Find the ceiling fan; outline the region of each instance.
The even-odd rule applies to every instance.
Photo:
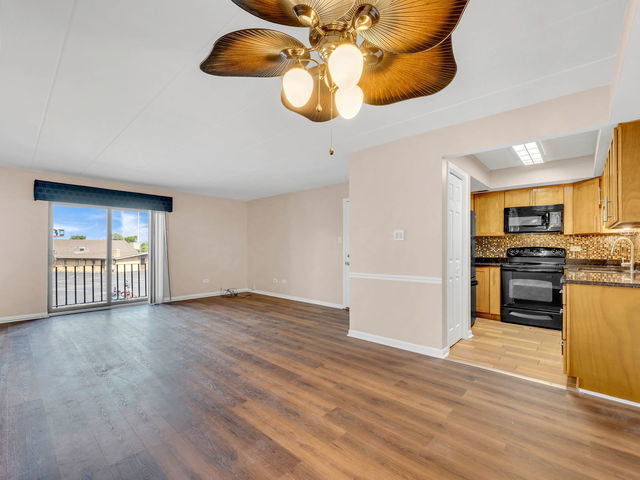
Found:
[[[286,108],[316,122],[332,121],[338,114],[347,119],[355,117],[363,104],[386,105],[439,92],[451,83],[457,72],[451,36],[470,0],[232,0],[235,4],[259,18],[283,25],[309,28],[309,47],[290,35],[270,29],[245,29],[226,34],[216,42],[211,53],[199,66],[204,73],[220,76],[255,77],[283,77],[281,99]]]

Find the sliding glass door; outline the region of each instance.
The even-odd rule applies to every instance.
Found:
[[[112,210],[112,253],[113,259],[111,272],[112,298],[113,302],[120,302],[148,297],[148,286],[149,232],[149,213],[140,211]]]
[[[148,301],[149,267],[149,212],[51,203],[50,208],[49,266],[49,312],[91,308],[130,302]]]

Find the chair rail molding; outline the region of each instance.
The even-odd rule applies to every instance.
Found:
[[[442,284],[442,277],[415,276],[409,275],[382,274],[370,273],[364,273],[350,272],[350,278],[355,279],[365,279],[389,281],[430,284]]]

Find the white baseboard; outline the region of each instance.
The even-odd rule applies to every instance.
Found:
[[[424,355],[442,359],[447,357],[449,354],[449,348],[439,349],[411,343],[387,337],[380,336],[363,332],[353,330],[349,330],[348,336],[359,339],[396,348]]]
[[[37,313],[35,314],[18,315],[14,316],[0,317],[0,324],[11,323],[40,319],[49,317],[49,313]]]
[[[171,297],[171,299],[167,298],[163,299],[165,303],[172,302],[189,300],[220,296],[225,295],[227,291],[219,291],[215,292],[209,292],[197,294],[178,296]],[[237,293],[242,293],[252,291],[246,287],[242,289],[234,289]]]
[[[581,393],[612,401],[630,406],[637,407],[635,408],[640,408],[640,404],[632,401],[619,398],[600,393],[578,388],[577,390]]]
[[[277,293],[259,290],[248,290],[256,294],[275,297],[294,301],[312,304],[322,306],[339,309],[343,309],[346,308],[342,305],[323,301],[293,296]]]

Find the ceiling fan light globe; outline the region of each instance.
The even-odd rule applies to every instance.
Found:
[[[341,89],[348,89],[357,86],[363,73],[364,63],[364,58],[362,52],[356,45],[349,43],[345,43],[338,46],[330,55],[328,61],[329,72],[334,83]]]
[[[284,93],[288,101],[296,108],[300,108],[307,104],[309,101],[313,92],[314,84],[313,78],[307,70],[301,67],[293,67],[284,74],[282,83]]]
[[[338,112],[345,119],[352,119],[359,113],[362,107],[364,98],[364,94],[361,88],[357,85],[348,89],[339,88],[336,92],[335,97],[335,101]]]

